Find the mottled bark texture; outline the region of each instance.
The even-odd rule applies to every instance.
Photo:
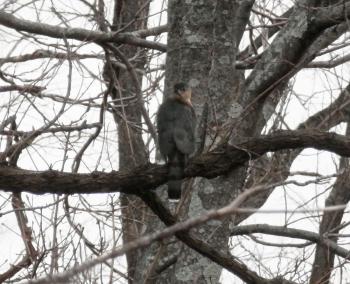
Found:
[[[238,41],[236,37],[240,37],[249,17],[250,9],[244,9],[248,1],[214,1],[213,10],[209,12],[208,17],[212,18],[212,25],[208,31],[211,40],[210,57],[206,59],[210,67],[208,74],[203,74],[201,80],[207,80],[207,90],[205,99],[208,112],[204,126],[206,135],[201,137],[204,141],[204,152],[223,141],[229,132],[232,121],[241,114],[242,108],[237,102],[238,98],[242,92],[242,83],[243,75],[235,71],[235,64]],[[226,176],[210,180],[204,179],[196,179],[193,183],[187,207],[183,209],[183,217],[190,217],[198,215],[204,211],[213,208],[219,208],[225,205],[236,196],[243,184],[246,168],[244,166],[232,171]],[[198,281],[202,283],[218,283],[221,273],[221,267],[208,259],[184,246],[175,266],[176,271],[173,277],[174,283],[185,283]],[[229,219],[211,221],[193,231],[215,249],[229,255],[228,247],[229,233]],[[192,30],[191,37],[195,37],[195,30]],[[235,142],[240,141],[238,137],[234,136]],[[173,72],[170,67],[166,74]],[[192,58],[183,58],[190,62]],[[203,112],[198,115],[203,118]],[[199,91],[200,96],[204,94]]]
[[[197,116],[197,122],[201,126],[197,128],[198,136],[203,136],[207,124],[202,122],[202,114],[208,107],[209,92],[208,87],[208,76],[211,66],[211,62],[213,39],[213,12],[215,8],[215,1],[202,1],[198,0],[190,1],[170,0],[168,3],[168,34],[166,66],[165,88],[164,92],[165,98],[172,94],[174,84],[181,81],[187,82],[192,88],[192,100]],[[191,267],[180,259],[179,253],[183,250],[183,245],[174,239],[167,243],[160,245],[154,244],[144,252],[143,257],[140,262],[143,266],[148,268],[138,280],[147,279],[153,283],[180,283],[182,277],[191,282],[191,279],[195,280],[193,273],[198,271],[201,274],[200,270],[194,271],[187,273],[187,269]],[[151,266],[163,266],[168,260],[176,258],[177,262],[160,273],[154,273]],[[156,221],[148,227],[149,230],[154,229],[160,229],[163,225]],[[203,257],[204,263],[204,267],[210,262]],[[184,184],[184,195],[186,195],[187,188]],[[196,255],[195,251],[190,254]],[[201,141],[197,141],[198,146]]]
[[[252,1],[181,1],[173,0],[168,2],[168,49],[166,65],[165,96],[169,96],[172,91],[172,86],[179,81],[187,81],[193,89],[193,102],[198,118],[197,138],[198,136],[197,149],[206,151],[221,141],[227,131],[227,127],[232,118],[239,116],[242,109],[236,102],[241,86],[239,79],[243,77],[235,72],[235,61],[237,49],[237,38],[241,37],[248,18]],[[210,180],[198,179],[190,182],[189,186],[185,187],[185,198],[179,211],[182,218],[199,214],[206,209],[224,206],[232,198],[243,184],[245,167],[226,179]],[[179,243],[172,243],[174,249],[170,249],[165,256],[165,259],[176,256],[177,261],[173,267],[152,279],[158,283],[165,283],[218,282],[221,272],[220,266]],[[195,231],[215,249],[228,254],[228,222],[214,221]]]

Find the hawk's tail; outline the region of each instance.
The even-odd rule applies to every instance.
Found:
[[[177,151],[174,156],[170,159],[169,160],[168,183],[168,195],[169,199],[175,200],[179,200],[181,197],[181,191],[182,179],[184,174],[185,162],[185,155]]]
[[[181,188],[182,184],[182,180],[169,180],[168,183],[168,198],[171,200],[179,200],[181,197],[182,190]]]

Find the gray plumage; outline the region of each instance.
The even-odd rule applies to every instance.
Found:
[[[181,180],[183,177],[184,171],[189,155],[195,151],[195,129],[196,119],[194,111],[191,105],[182,101],[179,94],[167,99],[159,108],[157,116],[158,135],[158,139],[160,151],[168,166],[168,193],[169,199],[180,199],[181,195]]]

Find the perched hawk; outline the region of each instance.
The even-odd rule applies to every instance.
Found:
[[[177,83],[174,87],[174,94],[164,101],[159,108],[157,116],[158,136],[160,151],[168,166],[168,198],[178,200],[181,196],[181,185],[185,167],[189,156],[195,149],[195,130],[196,118],[194,110],[191,103],[191,96],[192,92],[190,87],[184,83]]]

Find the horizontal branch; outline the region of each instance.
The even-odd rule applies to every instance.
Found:
[[[5,92],[17,91],[22,92],[35,93],[39,93],[45,89],[46,88],[32,85],[21,85],[23,86],[17,85],[9,85],[7,86],[0,86],[0,93]]]
[[[273,226],[266,224],[252,224],[254,225],[237,226],[231,230],[231,236],[244,235],[258,233],[279,236],[291,238],[307,240],[318,244],[330,250],[334,253],[346,259],[350,259],[350,252],[347,250],[337,245],[337,243],[326,238],[321,237],[319,234],[312,232],[304,230],[284,227],[285,226]]]
[[[132,35],[143,38],[150,36],[155,36],[159,35],[168,31],[168,27],[165,23],[165,25],[162,25],[146,29],[139,30],[132,32]]]
[[[302,68],[305,68],[311,69],[314,68],[326,68],[328,69],[336,67],[349,61],[350,61],[350,54],[347,54],[347,55],[334,59],[327,60],[323,61],[314,61],[309,63]],[[255,67],[257,60],[261,57],[259,56],[255,56],[255,58],[249,58],[243,61],[237,61],[235,67],[240,70],[245,70],[252,69]]]
[[[31,60],[42,59],[53,59],[68,60],[66,59],[72,60],[93,59],[99,59],[104,60],[105,56],[101,54],[79,54],[74,52],[70,52],[69,55],[67,53],[55,52],[49,50],[45,50],[39,49],[32,53],[15,56],[0,58],[0,64],[9,63],[15,63],[26,62]]]
[[[107,173],[99,172],[95,172],[88,174],[82,174],[64,173],[52,170],[41,172],[25,170],[6,166],[0,166],[0,188],[5,191],[15,192],[22,191],[30,192],[34,194],[43,194],[47,193],[58,194],[83,194],[117,192],[140,195],[144,192],[155,188],[167,181],[167,170],[166,166],[150,164],[127,172],[123,171]],[[250,138],[237,145],[228,145],[222,146],[209,153],[193,158],[185,171],[185,177],[193,177],[200,176],[208,178],[212,178],[229,173],[233,169],[240,166],[249,160],[255,159],[268,152],[287,149],[304,148],[312,148],[329,151],[342,156],[350,157],[350,139],[342,135],[312,130],[299,130],[297,131],[282,131],[269,135],[254,138]]]
[[[0,10],[0,25],[20,31],[61,39],[65,38],[69,39],[73,39],[86,42],[90,41],[99,43],[114,42],[112,43],[126,44],[158,50],[164,52],[166,51],[166,45],[152,41],[150,41],[134,36],[133,33],[125,33],[105,32],[88,30],[80,28],[65,28],[54,25],[45,24],[22,19],[18,18],[11,14]],[[149,35],[143,30],[140,35]]]
[[[87,124],[85,120],[82,124],[78,125],[73,125],[67,126],[69,125],[63,125],[46,129],[42,131],[39,131],[38,135],[40,135],[44,133],[52,133],[65,132],[65,133],[84,130],[89,129],[101,127],[101,123],[95,123]],[[28,136],[32,134],[35,130],[31,131],[26,131],[8,130],[4,130],[0,128],[0,135],[13,136]]]
[[[39,49],[31,53],[15,56],[6,57],[0,58],[0,65],[7,63],[18,63],[30,61],[32,60],[43,59],[74,60],[93,59],[104,60],[106,55],[100,54],[81,54],[73,52],[67,53],[59,52],[55,52],[48,50]],[[126,69],[128,68],[119,61],[113,60],[112,64],[119,68]],[[144,74],[146,71],[136,68],[135,67],[135,71],[140,74]],[[162,70],[166,69],[163,66]],[[1,86],[0,89],[1,91]]]
[[[58,52],[54,52],[49,50],[37,50],[32,53],[9,57],[0,58],[0,64],[7,63],[17,63],[26,62],[31,60],[44,59],[52,59],[67,60],[68,58],[71,60],[96,59],[102,60],[105,59],[105,56],[101,54],[80,54],[72,52],[68,55],[67,53]],[[350,61],[350,54],[345,55],[345,56],[325,61],[315,61],[311,62],[304,67],[306,68],[332,68]],[[257,61],[261,56],[259,55],[254,57],[248,58],[242,61],[236,61],[235,66],[238,69],[242,70],[253,69]],[[127,69],[125,65],[117,61],[113,61],[112,64],[120,68]],[[145,72],[140,69],[135,69],[137,73],[143,74]],[[165,70],[165,66],[161,65],[157,70]]]

